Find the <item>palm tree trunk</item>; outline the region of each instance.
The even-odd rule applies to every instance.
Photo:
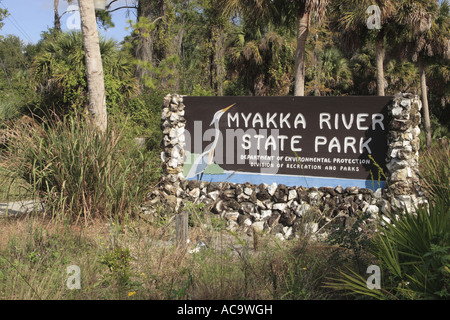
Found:
[[[210,84],[216,95],[221,96],[223,95],[223,82],[225,74],[224,59],[224,49],[225,33],[221,25],[214,25],[211,29],[211,43],[210,66]]]
[[[106,130],[107,126],[107,118],[105,92],[103,70],[96,20],[94,5],[93,0],[78,0],[81,20],[81,26],[83,37],[83,41],[85,53],[85,60],[87,73],[87,77],[89,97],[89,105],[88,110],[91,115],[94,124],[103,134]]]
[[[384,86],[384,43],[383,45],[384,39],[384,31],[380,30],[376,40],[376,59],[377,81],[377,95],[379,96],[383,96],[385,95]]]
[[[297,44],[296,51],[295,74],[295,79],[294,96],[304,96],[305,84],[305,70],[306,44],[308,36],[309,28],[310,17],[309,13],[305,11],[305,5],[301,4],[299,9],[297,19]]]
[[[144,78],[150,74],[149,70],[152,66],[153,56],[153,42],[154,38],[155,30],[149,32],[144,28],[139,31],[137,45],[135,49],[135,53],[136,57],[143,65],[138,64],[136,68],[135,74],[140,84],[144,84]],[[139,23],[143,18],[149,18],[151,14],[152,3],[148,0],[138,0],[137,17]]]
[[[426,140],[426,146],[428,149],[431,148],[432,141],[431,134],[431,128],[429,110],[427,94],[427,90],[426,77],[425,69],[422,57],[419,54],[418,59],[419,70],[420,76],[420,80],[422,100],[423,111],[424,123],[424,129]]]
[[[58,31],[61,31],[61,23],[58,10],[59,2],[59,0],[54,0],[54,29]]]

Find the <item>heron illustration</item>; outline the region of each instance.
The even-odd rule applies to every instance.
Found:
[[[214,152],[218,142],[220,135],[219,125],[219,121],[223,114],[229,109],[235,105],[235,103],[231,105],[216,112],[210,125],[211,127],[214,123],[215,131],[215,137],[213,143],[199,156],[195,160],[186,177],[188,179],[192,178],[196,176],[201,180],[203,173],[206,169],[212,162],[214,157]]]

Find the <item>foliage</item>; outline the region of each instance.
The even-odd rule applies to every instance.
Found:
[[[42,44],[42,48],[33,61],[32,72],[37,92],[41,95],[43,100],[40,105],[40,110],[46,114],[53,110],[60,115],[79,113],[83,113],[88,103],[87,92],[87,81],[82,36],[81,32],[71,32],[69,33],[59,33]],[[102,57],[105,85],[107,108],[123,107],[127,100],[136,93],[136,81],[133,77],[133,67],[130,62],[130,58],[126,53],[119,51],[116,43],[112,40],[100,39],[100,49]]]
[[[160,129],[160,122],[161,102],[164,98],[164,93],[160,91],[155,90],[148,93],[142,93],[127,101],[127,107],[117,106],[111,108],[110,121],[123,128],[123,135],[125,139],[132,140],[136,137],[145,139],[145,149],[149,152],[153,154],[157,153],[159,158],[160,145],[162,137],[162,133]]]
[[[1,122],[8,121],[17,117],[26,111],[26,106],[34,101],[35,95],[31,87],[31,82],[29,69],[30,65],[30,60],[27,55],[28,47],[16,36],[11,35],[4,37],[0,37],[0,123],[0,127],[2,126]]]
[[[391,213],[389,217],[392,223],[382,226],[374,239],[372,252],[377,260],[382,272],[382,290],[369,290],[362,275],[352,270],[340,270],[338,277],[332,278],[327,286],[335,289],[344,290],[352,294],[361,294],[380,299],[448,299],[449,295],[450,275],[450,209],[442,198],[430,203],[428,208],[424,206],[420,206],[415,214],[411,213],[397,212]]]
[[[441,199],[450,207],[450,146],[447,138],[438,140],[431,150],[426,150],[421,154],[420,171],[420,175],[422,183],[422,187],[426,190],[427,196],[430,200]]]
[[[361,273],[369,260],[371,260],[366,250],[371,247],[372,236],[374,232],[374,225],[369,222],[369,215],[358,212],[353,216],[347,218],[338,224],[335,223],[333,229],[328,237],[327,236],[326,242],[332,245],[347,249],[351,254],[351,258],[356,269]]]
[[[20,123],[9,129],[10,142],[2,165],[26,181],[32,188],[33,194],[44,201],[53,215],[67,215],[70,220],[77,222],[83,218],[85,222],[94,217],[115,217],[122,219],[135,214],[145,197],[147,191],[157,176],[157,170],[152,169],[152,165],[142,151],[132,144],[125,144],[120,131],[112,126],[106,135],[102,135],[79,118],[70,117],[59,120],[44,120],[42,127],[30,118],[26,118]]]
[[[0,8],[0,28],[2,28],[4,24],[3,21],[5,18],[9,16],[9,14],[7,10],[7,9]]]
[[[253,30],[244,25],[241,30],[237,30],[231,40],[231,44],[228,48],[228,59],[230,68],[233,73],[235,78],[240,79],[249,95],[285,95],[289,93],[294,71],[293,70],[295,50],[292,38],[287,38],[283,37],[280,31],[270,26],[264,34],[259,30]]]
[[[132,275],[130,262],[134,261],[128,248],[124,248],[117,246],[108,251],[100,257],[100,263],[108,267],[109,273],[104,277],[103,281],[112,281],[116,282],[119,287],[125,287],[130,284]]]

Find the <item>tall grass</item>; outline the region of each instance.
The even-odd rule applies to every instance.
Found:
[[[69,117],[61,119],[44,120],[40,125],[29,117],[8,129],[9,140],[8,148],[3,157],[2,165],[10,172],[23,179],[32,187],[32,193],[44,203],[53,215],[64,215],[77,223],[83,219],[86,223],[90,218],[105,217],[121,219],[134,214],[139,207],[156,177],[156,171],[145,154],[134,145],[123,140],[121,133],[116,127],[111,128],[103,135],[82,119],[75,117]]]
[[[429,199],[439,198],[445,200],[448,206],[450,206],[450,142],[446,139],[438,139],[435,145],[429,150],[424,151],[421,156],[420,169],[421,183]]]
[[[421,159],[420,168],[421,183],[429,200],[429,206],[423,205],[418,208],[415,214],[400,212],[392,212],[387,215],[393,223],[381,225],[367,249],[372,253],[373,263],[380,266],[382,273],[382,282],[381,289],[369,289],[366,284],[367,274],[363,275],[351,269],[340,269],[335,277],[330,278],[327,286],[334,289],[341,290],[353,295],[360,295],[377,299],[449,299],[450,295],[450,154],[448,140],[441,140],[431,149],[424,152]]]
[[[372,240],[372,246],[369,248],[374,258],[373,263],[380,266],[382,273],[382,279],[381,290],[369,289],[366,284],[367,275],[362,275],[350,269],[338,271],[338,276],[332,278],[327,286],[334,289],[347,291],[347,293],[361,295],[378,299],[448,299],[450,295],[450,209],[443,199],[436,198],[428,207],[424,205],[418,208],[415,214],[396,212],[389,214],[392,223],[382,226],[379,231]]]

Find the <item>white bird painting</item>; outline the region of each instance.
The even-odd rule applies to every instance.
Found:
[[[191,167],[186,177],[188,179],[196,177],[201,181],[204,172],[209,165],[213,162],[214,156],[214,152],[220,137],[219,121],[221,117],[225,114],[227,110],[234,106],[235,104],[229,106],[220,110],[215,113],[210,126],[214,125],[215,131],[215,135],[213,143],[208,146],[206,150],[204,150],[202,154],[196,158]]]

